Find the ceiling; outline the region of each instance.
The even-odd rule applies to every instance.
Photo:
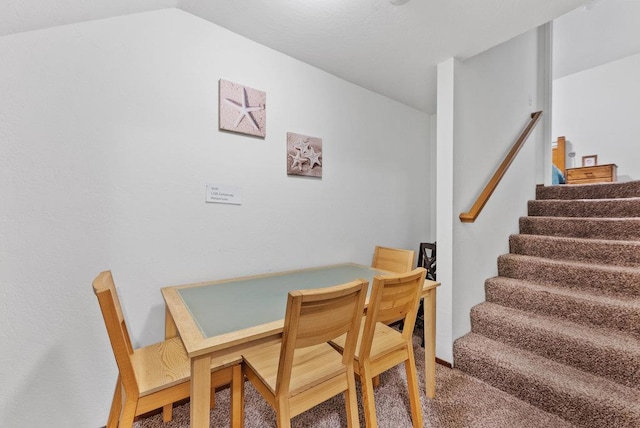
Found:
[[[397,7],[398,0],[64,0],[0,0],[0,36],[60,25],[171,7],[177,7],[346,80],[430,114],[436,113],[436,88],[437,64],[451,57],[465,59],[590,2],[586,0],[413,0]]]

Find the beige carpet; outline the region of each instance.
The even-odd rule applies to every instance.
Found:
[[[542,411],[458,370],[437,365],[437,390],[435,399],[427,399],[424,393],[424,353],[417,335],[414,341],[420,386],[423,413],[426,427],[449,428],[478,427],[531,428],[568,428],[574,426],[551,414]],[[381,375],[381,385],[375,390],[379,428],[394,428],[411,427],[410,410],[406,387],[406,380],[403,367],[399,366]],[[292,419],[292,427],[308,427],[329,428],[346,426],[343,396],[340,395]],[[248,381],[245,385],[245,427],[250,428],[276,427],[275,414]],[[134,426],[138,428],[175,427],[189,427],[189,403],[174,408],[174,421],[163,425],[161,414],[137,421]],[[216,393],[217,405],[211,412],[211,427],[229,427],[229,389]],[[361,426],[364,426],[360,390],[358,390]]]

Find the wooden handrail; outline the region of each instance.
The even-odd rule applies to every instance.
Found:
[[[507,155],[473,205],[469,212],[459,214],[460,221],[470,223],[474,222],[492,194],[523,145],[534,128],[542,115],[542,110],[531,114],[531,119]]]

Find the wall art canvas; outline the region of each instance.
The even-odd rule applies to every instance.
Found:
[[[219,79],[219,129],[222,130],[265,138],[266,134],[266,93],[255,89],[222,79]]]
[[[287,175],[297,175],[315,177],[322,177],[322,165],[323,161],[322,154],[322,140],[319,138],[288,132],[287,135]]]

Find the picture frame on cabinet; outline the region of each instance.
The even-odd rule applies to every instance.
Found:
[[[597,164],[597,155],[590,155],[586,156],[582,156],[582,166],[585,167],[596,166]]]

